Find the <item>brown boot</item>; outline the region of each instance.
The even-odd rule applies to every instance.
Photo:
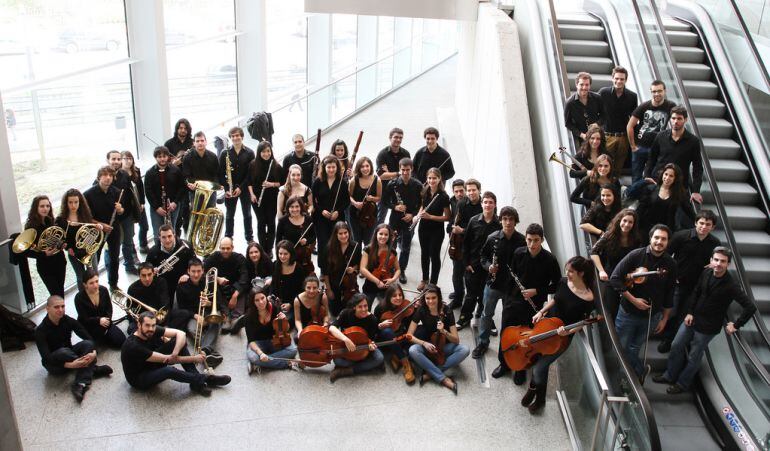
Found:
[[[410,362],[408,358],[404,358],[401,362],[403,366],[405,382],[409,385],[414,384],[415,380],[415,376]]]
[[[338,379],[344,377],[353,376],[353,369],[348,367],[335,367],[330,374],[330,382],[333,383]]]
[[[392,355],[390,361],[390,365],[394,372],[398,372],[398,371],[401,367],[401,361],[396,355]]]

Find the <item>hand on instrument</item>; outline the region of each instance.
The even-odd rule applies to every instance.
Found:
[[[403,221],[407,223],[411,223],[414,216],[413,214],[407,213],[406,213],[402,219]]]
[[[168,211],[171,212],[175,211],[177,208],[177,204],[174,202],[170,202],[168,205]]]
[[[335,221],[337,220],[339,216],[339,212],[335,210],[331,213],[330,218],[331,221]]]
[[[406,212],[406,206],[403,204],[399,204],[394,207],[394,211],[396,211],[402,213]]]
[[[658,334],[662,333],[665,328],[667,321],[665,318],[662,318],[658,323],[654,331],[654,334]]]
[[[113,229],[113,227],[107,224],[101,224],[101,229],[105,234],[109,234]]]
[[[189,280],[189,275],[185,274],[184,274],[182,275],[181,275],[178,281],[178,284],[180,284],[184,283]]]
[[[561,326],[557,328],[557,334],[560,336],[566,336],[570,334],[570,332],[566,330],[564,326]]]
[[[393,323],[392,319],[388,319],[379,323],[379,327],[380,329],[384,329],[392,327],[392,323]]]
[[[455,225],[453,226],[452,227],[452,233],[457,234],[461,234],[465,231],[464,230],[463,228],[456,225]]]
[[[532,323],[535,324],[537,323],[544,318],[545,315],[546,314],[541,311],[538,311],[532,318]]]
[[[690,197],[692,201],[699,203],[697,204],[701,204],[703,203],[703,199],[700,193],[692,193]]]
[[[115,205],[115,209],[118,215],[119,215],[123,214],[124,210],[124,209],[120,203],[116,202]]]
[[[108,328],[109,327],[111,323],[110,319],[109,319],[105,317],[101,317],[103,318],[99,318],[99,322],[100,326],[104,328]]]
[[[378,279],[377,284],[378,289],[384,289],[386,288],[388,284],[385,281],[379,280]],[[391,279],[386,279],[389,280]]]
[[[642,298],[638,298],[634,297],[630,302],[637,308],[640,310],[645,311],[650,310],[651,306],[646,300]]]
[[[355,208],[360,210],[362,208],[363,204],[363,202],[359,202],[359,201],[352,200],[351,203],[354,207]]]
[[[369,352],[370,351],[374,352],[377,348],[377,347],[376,343],[372,342],[371,341],[368,345]]]
[[[286,319],[286,315],[282,312],[280,312],[276,315],[276,319]]]
[[[322,210],[322,212],[321,213],[324,218],[331,220],[331,213],[327,210]]]
[[[48,249],[44,251],[44,254],[49,257],[53,255],[57,252],[57,249]]]
[[[468,272],[472,274],[476,273],[475,272],[472,265],[468,265],[467,267],[466,265],[466,272]]]
[[[490,265],[488,272],[491,275],[493,275],[497,273],[499,268],[498,267],[497,265]]]
[[[522,291],[522,296],[526,299],[530,299],[536,295],[537,294],[536,289],[530,288]]]
[[[685,325],[689,327],[692,326],[694,318],[692,314],[687,314],[684,320]]]
[[[608,281],[609,279],[609,277],[607,273],[603,270],[599,272],[599,277],[601,281]]]
[[[167,215],[167,211],[163,208],[162,207],[158,207],[155,211],[160,216],[165,216]]]
[[[437,331],[441,332],[444,331],[444,325],[443,321],[439,320],[438,322],[437,320],[437,326],[436,324]]]
[[[305,238],[301,238],[299,241],[299,245],[303,246],[307,245],[307,239]]]
[[[733,322],[728,322],[725,328],[727,334],[730,335],[734,334],[738,330],[735,326]]]
[[[348,268],[347,266],[346,272],[347,274],[351,274],[356,272],[356,268],[351,266],[349,266]]]
[[[345,345],[347,350],[350,352],[352,352],[356,350],[356,345],[348,338],[346,338],[344,342]]]
[[[427,341],[423,341],[423,343],[422,344],[426,351],[432,354],[435,354],[437,351],[436,346],[431,343]]]
[[[237,198],[238,196],[239,198],[242,192],[240,187],[236,187],[233,191],[231,195],[231,197]]]
[[[201,364],[206,362],[206,355],[202,352],[201,353],[195,356],[195,363]]]

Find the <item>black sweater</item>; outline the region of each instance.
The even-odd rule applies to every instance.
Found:
[[[72,348],[71,334],[74,333],[84,340],[92,340],[91,336],[82,324],[70,316],[64,315],[57,326],[52,323],[47,314],[35,330],[35,341],[44,366],[62,366],[59,364],[51,362],[50,357],[53,352],[61,348]]]
[[[729,306],[733,300],[739,303],[742,307],[741,316],[733,323],[736,328],[742,327],[751,317],[757,309],[728,272],[721,278],[715,277],[712,269],[706,268],[702,273],[689,302],[687,313],[693,315],[693,326],[697,332],[708,334],[717,334],[721,328]]]
[[[103,336],[107,329],[102,327],[99,322],[102,316],[112,320],[113,309],[108,288],[99,285],[99,305],[95,306],[86,292],[82,290],[76,294],[74,302],[78,314],[77,321],[84,325],[89,334],[94,337]]]

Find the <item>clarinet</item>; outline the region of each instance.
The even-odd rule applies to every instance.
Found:
[[[260,207],[266,188],[263,186],[261,189],[260,195],[257,202],[257,207]],[[265,183],[269,177],[272,166],[274,159],[274,158],[270,160],[270,161],[265,178]]]
[[[498,261],[497,248],[497,243],[494,244],[493,250],[492,261],[490,266],[497,266]],[[491,274],[490,275],[490,282],[494,283],[496,280],[496,272]]]
[[[521,281],[510,266],[508,265],[509,272],[521,293],[523,298],[527,301],[536,313],[538,312],[537,307],[531,299],[524,296],[523,293],[526,289]]]
[[[117,215],[117,208],[114,208],[113,212],[110,219],[109,225],[111,228]],[[121,189],[116,203],[120,203],[125,189]]]
[[[164,184],[161,184],[161,202],[166,213],[164,216],[164,224],[169,225],[171,221],[170,219],[169,204]],[[164,170],[159,169],[159,172],[165,172],[165,168]]]

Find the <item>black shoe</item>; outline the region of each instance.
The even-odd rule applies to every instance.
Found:
[[[209,397],[211,394],[211,388],[207,387],[205,383],[200,383],[202,384],[190,384],[190,387],[191,391],[195,392],[205,397]]]
[[[456,321],[456,326],[457,330],[461,330],[466,327],[470,326],[470,319],[466,318],[466,317],[461,315],[457,322]]]
[[[665,384],[669,384],[669,385],[673,383],[666,378],[665,377],[664,373],[660,373],[660,374],[653,375],[652,380],[656,383]]]
[[[124,271],[128,274],[137,275],[139,275],[139,272],[136,266],[132,265],[131,266],[127,266]]]
[[[229,384],[231,381],[231,377],[226,375],[206,375],[206,386],[223,386]]]
[[[497,379],[507,374],[511,371],[508,367],[504,366],[502,364],[495,368],[491,374],[492,377]]]
[[[455,309],[461,308],[462,304],[462,300],[458,300],[454,299],[450,304],[450,308],[454,310]]]
[[[119,288],[116,282],[115,284],[112,283],[109,284],[110,290],[110,292],[113,292],[119,289]]]
[[[401,284],[405,284],[407,283],[407,279],[404,273],[402,271],[402,273],[399,277],[399,281]]]
[[[669,394],[673,395],[682,393],[686,391],[686,389],[677,383],[668,387],[666,391]]]
[[[244,315],[240,315],[236,320],[231,323],[230,334],[234,335],[238,333],[245,325],[246,320],[246,316]]]
[[[110,366],[106,365],[97,365],[94,367],[93,376],[95,378],[97,378],[111,375],[113,373],[113,369]]]
[[[667,353],[670,351],[672,342],[668,339],[664,339],[658,344],[657,348],[658,352],[663,353]]]
[[[82,403],[86,389],[85,385],[80,383],[76,383],[71,386],[71,391],[73,395],[78,403]]]
[[[221,364],[223,360],[222,356],[218,354],[212,354],[206,356],[206,362],[209,367],[214,368],[215,368]]]
[[[453,381],[453,385],[451,389],[451,390],[454,394],[456,397],[458,394],[458,383],[455,381]]]
[[[523,385],[526,381],[526,372],[525,370],[521,370],[519,371],[515,371],[514,374],[514,384],[517,385]]]
[[[490,331],[490,335],[493,336],[498,336],[498,329],[497,329],[495,324],[493,323],[491,328]]]
[[[455,298],[455,293],[453,292],[448,294],[450,295],[448,296],[450,300],[454,300]]]
[[[145,245],[141,246],[140,244],[139,251],[140,253],[147,254],[149,251],[148,247]]]
[[[528,389],[521,401],[521,405],[524,407],[529,407],[535,399],[537,390],[537,386],[531,381]]]
[[[481,343],[472,351],[472,358],[474,359],[478,359],[484,356],[484,355],[488,348],[488,345]]]

